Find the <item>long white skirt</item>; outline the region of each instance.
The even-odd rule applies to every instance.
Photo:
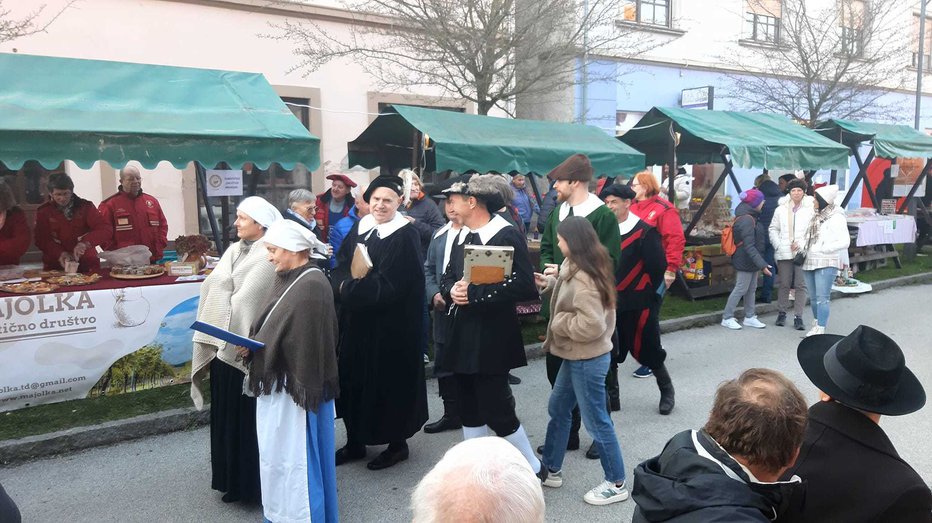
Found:
[[[264,519],[273,523],[296,523],[303,522],[326,523],[339,521],[336,491],[334,426],[335,414],[333,400],[321,404],[317,413],[305,411],[296,405],[288,394],[282,392],[258,396],[256,411],[260,474]]]

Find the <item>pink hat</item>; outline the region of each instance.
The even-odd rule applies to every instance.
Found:
[[[762,192],[756,188],[752,188],[744,191],[740,194],[740,200],[753,208],[755,208],[763,202],[765,198]]]

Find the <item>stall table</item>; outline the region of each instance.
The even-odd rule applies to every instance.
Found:
[[[916,241],[917,228],[915,218],[908,215],[874,215],[872,216],[852,216],[848,218],[849,227],[852,231],[854,238],[853,246],[849,250],[849,262],[851,267],[857,267],[861,270],[879,265],[885,265],[888,260],[892,260],[898,269],[902,267],[894,244],[912,243]]]
[[[49,293],[35,294],[0,293],[0,353],[8,355],[0,367],[0,412],[38,404],[84,398],[115,361],[142,348],[160,346],[163,361],[174,367],[181,367],[191,359],[191,335],[188,329],[196,313],[201,282],[178,282],[177,277],[165,276],[140,280],[121,280],[110,278],[108,270],[102,270],[102,280],[90,285],[61,287]]]

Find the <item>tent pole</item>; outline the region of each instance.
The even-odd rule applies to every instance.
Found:
[[[866,171],[867,167],[873,159],[874,155],[874,148],[871,149],[866,159],[862,161],[860,155],[855,146],[851,146],[852,153],[859,168],[858,173],[852,181],[843,200],[841,207],[846,208],[853,194],[854,190],[863,178],[865,181],[865,187],[876,208],[877,205],[873,191],[866,179]]]
[[[726,172],[731,179],[734,185],[737,192],[740,193],[742,192],[740,185],[731,167],[730,168],[730,162],[726,164],[726,168],[724,172]]]
[[[838,172],[837,169],[832,169],[830,172],[830,184],[834,185],[835,184],[837,183],[837,176]]]
[[[205,207],[213,238],[219,255],[222,255],[224,248],[219,231],[219,227],[217,221],[214,211],[209,201],[206,188],[206,174],[204,168],[200,163],[195,161],[194,163],[197,179],[201,194]]]
[[[543,204],[541,195],[539,189],[537,185],[537,180],[535,180],[536,176],[529,172],[526,176],[532,188],[533,193],[539,207]]]
[[[676,175],[677,168],[676,151],[676,136],[673,122],[671,119],[669,128],[670,146],[670,152],[667,181],[668,183],[668,197],[669,201],[675,204],[675,192],[674,179]]]
[[[697,224],[700,219],[710,205],[716,194],[731,171],[732,165],[730,159],[729,161],[723,152],[722,158],[725,163],[725,169],[720,175],[711,189],[704,199],[699,209],[690,221],[683,234],[688,238],[691,232]]]
[[[927,162],[921,173],[917,178],[910,190],[897,210],[897,213],[902,213],[916,193],[921,183],[930,176],[930,168],[932,168],[932,157]],[[925,191],[929,190],[928,183]]]
[[[253,163],[250,172],[251,175],[249,180],[248,191],[247,196],[255,196],[257,188],[259,177],[259,169]]]

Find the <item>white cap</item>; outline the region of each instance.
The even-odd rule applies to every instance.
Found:
[[[256,196],[250,196],[240,202],[237,209],[247,215],[262,226],[267,228],[277,221],[282,219],[281,213],[271,204],[263,198]]]
[[[327,246],[316,238],[313,232],[301,225],[291,220],[279,220],[269,227],[262,239],[263,243],[295,252],[299,252],[310,249],[312,258],[321,259],[327,259]]]
[[[827,185],[818,188],[814,191],[827,203],[825,204],[831,205],[835,204],[839,191],[838,185]]]

